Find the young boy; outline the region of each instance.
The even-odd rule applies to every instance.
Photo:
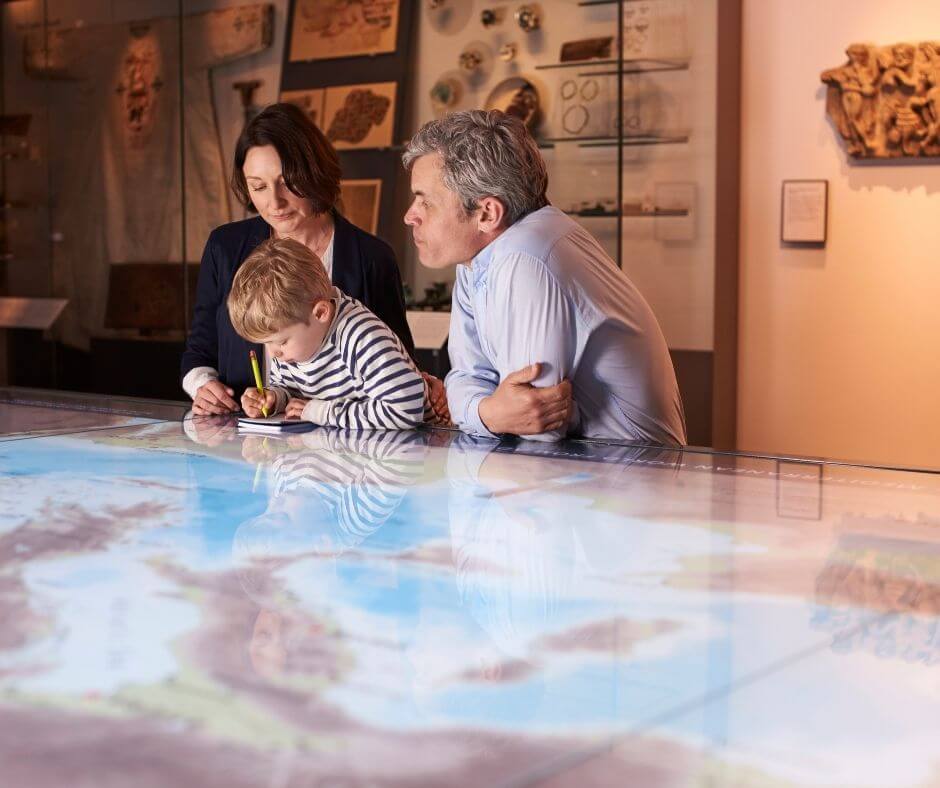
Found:
[[[245,340],[265,344],[270,360],[269,387],[262,394],[255,389],[247,389],[241,399],[242,408],[249,417],[261,416],[263,406],[269,414],[284,413],[287,418],[300,418],[319,425],[356,429],[410,429],[424,422],[426,411],[434,422],[434,409],[425,407],[429,387],[394,333],[363,305],[333,287],[319,258],[303,244],[289,239],[271,239],[261,244],[244,262],[234,278],[227,304],[233,327]]]

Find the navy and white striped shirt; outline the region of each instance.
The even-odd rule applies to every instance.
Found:
[[[289,495],[314,495],[332,514],[328,522],[335,546],[344,549],[357,545],[381,527],[397,510],[409,488],[421,479],[428,450],[426,438],[418,432],[353,432],[330,430],[317,430],[295,437],[302,447],[277,456],[272,463],[274,481],[273,498]],[[297,511],[309,511],[308,507],[299,507]]]
[[[290,397],[310,400],[303,411],[303,418],[319,425],[356,429],[410,429],[422,423],[425,415],[426,388],[424,380],[398,338],[383,322],[359,302],[334,288],[335,315],[332,326],[317,354],[306,362],[288,363],[272,358],[269,385],[277,396],[276,412],[283,411]]]

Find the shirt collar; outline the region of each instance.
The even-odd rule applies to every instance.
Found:
[[[485,283],[487,271],[496,253],[496,249],[500,242],[512,234],[523,230],[529,218],[551,206],[547,205],[526,215],[519,219],[473,257],[469,264],[472,282],[475,289]]]
[[[469,266],[471,280],[474,288],[482,286],[485,282],[488,269],[494,254],[497,238],[474,256],[471,260]]]

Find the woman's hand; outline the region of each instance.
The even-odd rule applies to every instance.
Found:
[[[211,415],[221,415],[239,410],[238,405],[233,398],[235,392],[218,380],[212,380],[202,386],[197,390],[193,405],[193,413],[200,416]]]
[[[305,407],[310,400],[299,398],[290,398],[287,403],[285,414],[286,419],[295,419],[299,420],[303,418],[303,411]]]
[[[223,416],[200,416],[194,415],[190,422],[193,430],[186,430],[186,434],[197,443],[210,447],[214,447],[233,439],[237,434],[237,428],[233,417]]]
[[[266,389],[263,394],[255,388],[247,388],[241,399],[241,407],[249,418],[257,418],[263,416],[263,409],[266,409],[269,415],[273,413],[276,405],[276,395],[274,391]]]

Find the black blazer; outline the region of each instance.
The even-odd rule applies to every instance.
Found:
[[[237,399],[245,389],[255,385],[248,352],[253,348],[261,359],[263,346],[245,341],[235,332],[229,317],[226,302],[236,272],[241,264],[258,245],[270,236],[271,228],[261,217],[255,217],[220,226],[210,234],[201,261],[193,320],[181,362],[181,379],[194,368],[208,366],[218,369],[220,380],[233,389]],[[401,340],[408,352],[413,355],[414,345],[406,319],[401,278],[393,251],[385,242],[351,224],[348,220],[334,212],[333,266],[332,281],[343,292],[361,302],[387,324]]]

